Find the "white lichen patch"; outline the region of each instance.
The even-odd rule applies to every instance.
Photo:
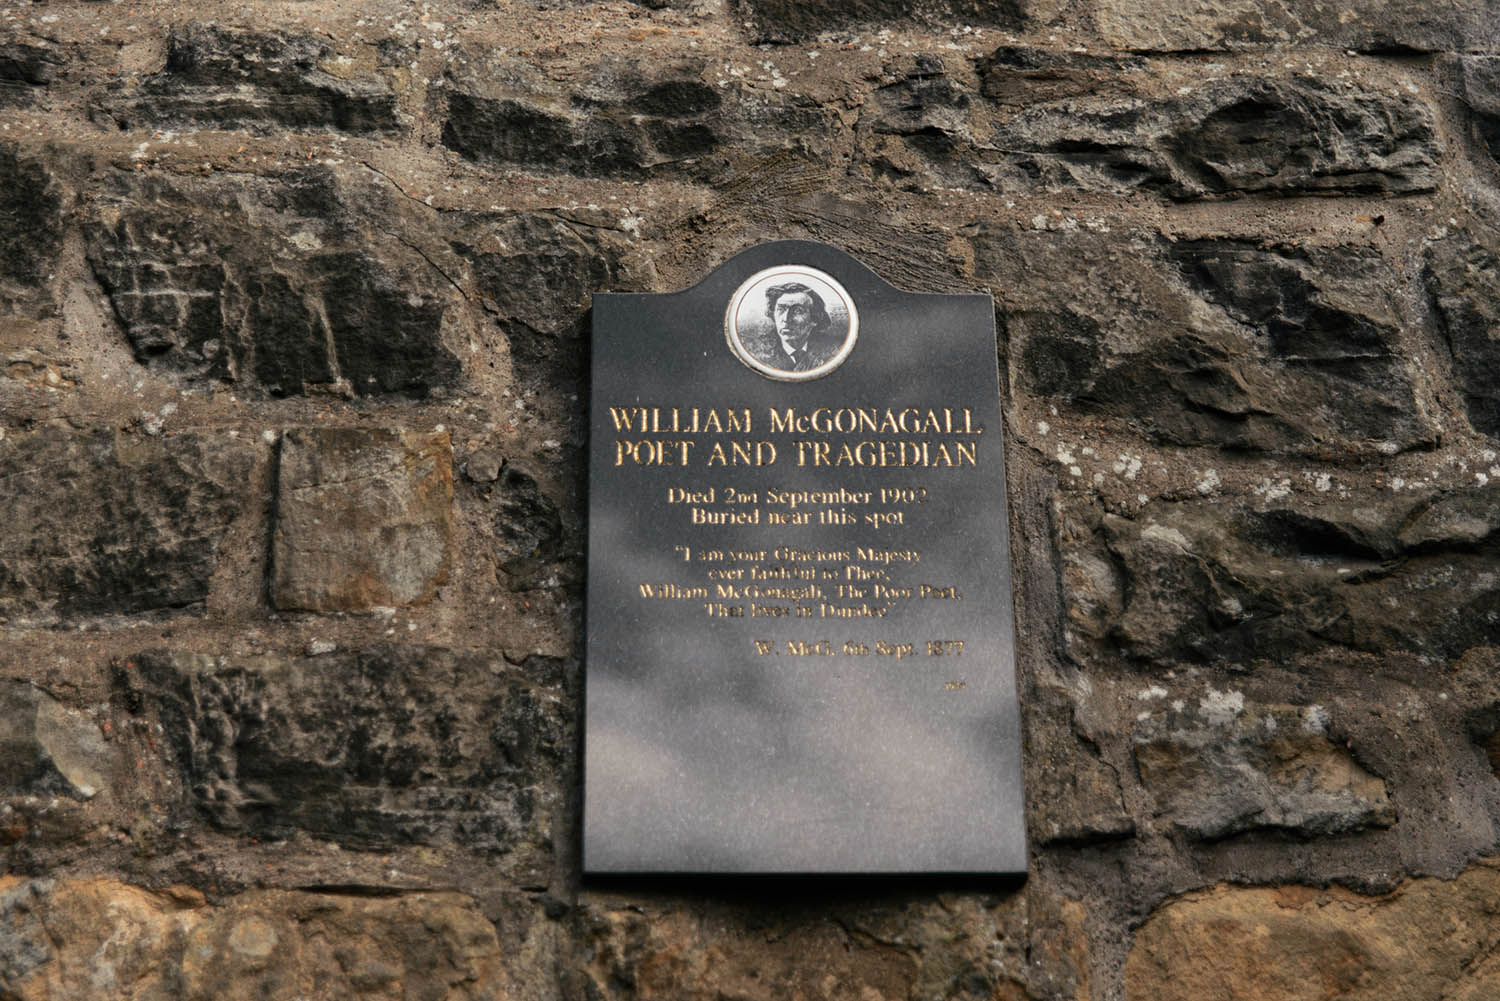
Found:
[[[1189,539],[1176,529],[1158,524],[1153,523],[1146,526],[1141,533],[1142,540],[1166,544],[1185,551],[1190,551],[1191,547]]]
[[[1199,708],[1206,721],[1213,725],[1222,725],[1230,723],[1244,711],[1244,697],[1242,693],[1234,691],[1220,692],[1210,686],[1207,695],[1199,701]]]
[[[1268,477],[1263,479],[1253,489],[1254,493],[1269,500],[1277,500],[1287,497],[1292,493],[1291,482],[1289,478],[1282,478],[1276,481]]]

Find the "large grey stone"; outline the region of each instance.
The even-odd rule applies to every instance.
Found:
[[[1029,699],[1026,715],[1028,754],[1026,758],[1029,814],[1027,826],[1033,837],[1042,844],[1090,842],[1133,836],[1137,828],[1123,798],[1119,775],[1101,755],[1098,747],[1075,723],[1073,710],[1061,692],[1037,692]]]
[[[837,117],[796,93],[767,92],[738,81],[727,87],[714,86],[706,61],[691,52],[665,53],[658,61],[613,57],[601,60],[576,77],[568,73],[555,82],[525,59],[470,52],[450,69],[448,111],[442,134],[443,144],[470,159],[592,177],[639,178],[657,176],[720,177],[729,161],[791,149],[826,157]]]
[[[64,233],[62,216],[63,196],[53,173],[41,159],[24,150],[17,143],[0,143],[0,298],[5,295],[4,284],[10,281],[22,286],[39,286],[51,276],[61,250]]]
[[[87,255],[140,362],[192,378],[236,382],[257,393],[288,397],[319,391],[372,396],[395,394],[419,398],[442,393],[457,384],[462,370],[448,331],[456,297],[421,251],[369,236],[403,220],[415,233],[421,225],[404,216],[406,199],[322,166],[293,172],[272,182],[171,179],[155,175],[113,178],[85,227]]]
[[[190,432],[164,437],[51,430],[7,436],[0,444],[0,526],[0,613],[51,621],[79,616],[132,613],[197,606],[207,597],[225,533],[251,500],[245,488],[265,450],[258,444],[228,435]]]
[[[1432,112],[1416,98],[1367,86],[1348,88],[1305,77],[1236,76],[1207,82],[1188,93],[1163,98],[1079,97],[1031,106],[997,128],[993,139],[979,146],[982,161],[976,168],[989,184],[1004,192],[1085,190],[1118,193],[1145,190],[1182,200],[1246,193],[1277,195],[1342,194],[1407,194],[1436,188],[1440,153]]]
[[[307,658],[218,658],[157,650],[122,659],[116,681],[132,712],[162,726],[170,766],[182,779],[180,809],[202,816],[219,829],[285,838],[297,832],[355,847],[457,844],[480,852],[509,855],[516,873],[545,882],[551,865],[553,813],[564,794],[564,768],[573,751],[560,690],[535,683],[497,658],[428,647],[380,646]]]
[[[0,107],[9,104],[29,105],[36,95],[54,81],[64,61],[60,46],[47,40],[0,32]]]
[[[452,451],[448,434],[342,429],[293,429],[282,435],[272,551],[271,600],[281,610],[346,611],[427,603],[447,577],[452,555]]]
[[[0,794],[27,795],[66,795],[88,800],[104,789],[113,762],[110,747],[104,740],[96,723],[85,715],[64,706],[43,691],[23,682],[0,683]]]
[[[470,262],[476,298],[506,334],[515,368],[523,378],[567,385],[580,378],[585,351],[586,317],[594,292],[639,290],[650,285],[649,265],[642,261],[636,240],[623,233],[575,223],[543,213],[517,213],[470,219],[454,233],[455,248]]]
[[[1437,5],[1418,0],[1375,0],[1355,5],[1335,5],[1313,0],[1290,0],[1272,5],[1255,0],[1197,0],[1191,5],[1168,5],[1149,0],[1092,0],[1093,16],[1107,46],[1138,51],[1198,51],[1208,49],[1295,45],[1357,49],[1366,52],[1455,51],[1493,47],[1498,39],[1494,4],[1489,0],[1453,0]]]
[[[1424,278],[1438,324],[1451,353],[1453,369],[1470,421],[1477,431],[1500,437],[1500,386],[1493,374],[1500,369],[1500,232],[1477,230],[1471,233],[1456,233],[1429,245],[1425,255]]]
[[[233,28],[206,23],[190,23],[174,27],[168,36],[166,68],[131,85],[120,85],[103,102],[119,127],[186,126],[255,130],[328,129],[363,134],[392,132],[399,128],[397,97],[387,76],[368,70],[352,73],[353,60],[336,60],[332,45],[318,35]]]
[[[1463,98],[1471,117],[1476,137],[1496,160],[1500,162],[1500,55],[1468,55],[1457,58],[1457,72]]]
[[[1085,501],[1062,504],[1059,533],[1069,625],[1066,645],[1072,656],[1084,663],[1104,663],[1115,657],[1244,665],[1334,647],[1377,653],[1402,650],[1448,659],[1493,643],[1500,596],[1492,583],[1500,569],[1495,542],[1500,538],[1500,514],[1482,487],[1463,490],[1367,493],[1321,503],[1305,499],[1168,502],[1151,504],[1132,518],[1100,513]]]
[[[1008,333],[1010,380],[1014,393],[1065,401],[1082,412],[1113,416],[1158,442],[1313,455],[1373,454],[1422,446],[1435,441],[1435,429],[1416,404],[1392,283],[1396,277],[1377,252],[1357,247],[1266,247],[1241,240],[1166,241],[1156,237],[1083,232],[1012,232],[997,228],[982,228],[974,239],[977,276],[992,287]]]
[[[1000,0],[994,3],[975,0],[801,0],[733,0],[732,9],[748,26],[751,41],[787,43],[807,41],[823,33],[859,28],[874,29],[914,24],[939,25],[947,23],[984,26],[1013,31],[1020,30],[1027,22],[1025,0]]]
[[[1327,736],[1328,719],[1322,707],[1246,706],[1242,694],[1210,689],[1204,697],[1179,709],[1172,704],[1153,711],[1135,727],[1134,754],[1141,781],[1170,823],[1194,839],[1213,840],[1256,829],[1276,829],[1308,836],[1333,836],[1393,823],[1396,817],[1382,779],[1366,771]]]

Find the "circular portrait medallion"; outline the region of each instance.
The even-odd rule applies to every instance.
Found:
[[[825,376],[844,362],[856,345],[859,318],[853,300],[841,284],[826,273],[806,266],[786,265],[759,271],[741,284],[729,301],[725,317],[726,340],[736,357],[748,367],[769,378],[787,381],[805,381]]]

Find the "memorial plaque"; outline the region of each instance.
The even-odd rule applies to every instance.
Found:
[[[594,296],[585,734],[584,871],[591,874],[716,874],[1021,873],[1026,867],[1006,497],[993,309],[989,295],[918,295],[896,289],[844,252],[814,242],[778,242],[742,252],[690,290],[672,294],[601,294]]]

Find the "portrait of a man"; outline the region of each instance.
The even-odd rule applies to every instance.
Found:
[[[742,362],[770,377],[791,380],[819,377],[838,365],[853,347],[856,325],[853,305],[845,291],[832,278],[810,269],[775,269],[755,276],[736,293],[727,319],[729,343]]]

